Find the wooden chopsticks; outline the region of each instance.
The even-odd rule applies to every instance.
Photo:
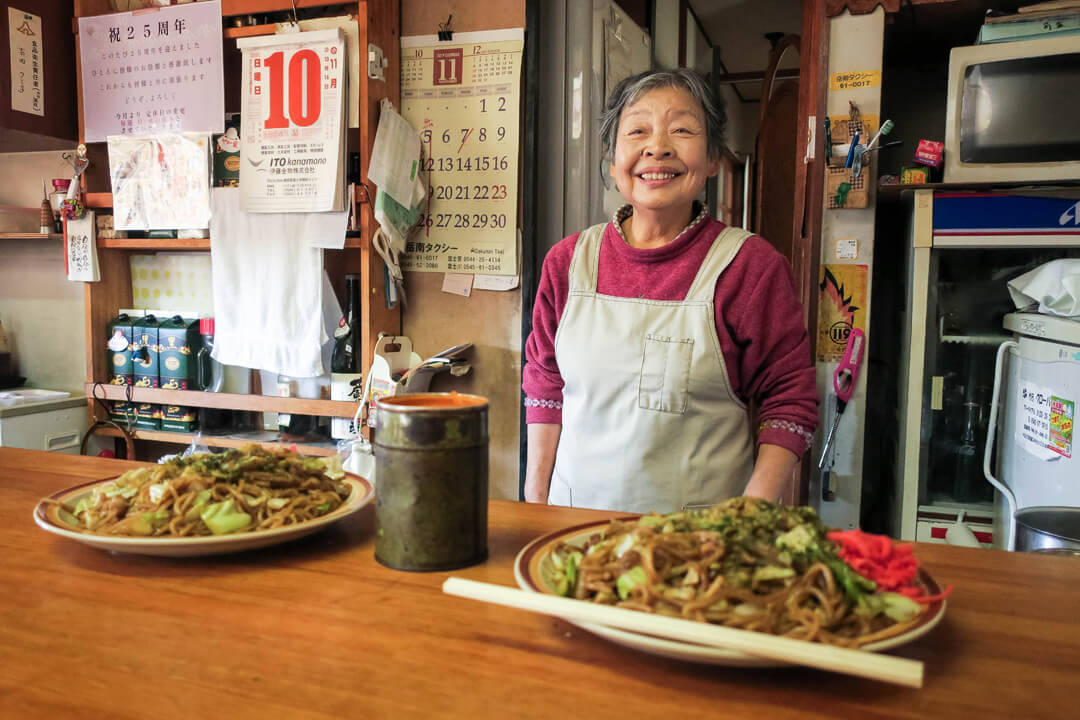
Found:
[[[570,621],[595,623],[663,638],[740,651],[757,657],[795,664],[917,688],[923,685],[923,662],[789,638],[657,615],[551,595],[523,591],[509,587],[450,577],[443,583],[443,591],[448,594],[560,617]]]

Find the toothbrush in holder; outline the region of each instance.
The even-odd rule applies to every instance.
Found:
[[[858,144],[860,134],[859,131],[855,131],[850,144],[844,167],[847,168],[851,168],[854,159],[855,149]]]
[[[887,119],[882,125],[878,131],[867,145],[866,150],[869,151],[877,147],[877,143],[883,135],[887,135],[892,131],[894,124],[891,119]]]

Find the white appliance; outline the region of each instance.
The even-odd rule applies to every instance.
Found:
[[[950,54],[945,135],[945,181],[950,182],[981,182],[1071,180],[1080,179],[1080,124],[1061,120],[1075,117],[1080,108],[1080,39],[1073,35],[954,48]]]
[[[50,451],[78,455],[81,439],[88,427],[87,399],[83,397],[64,397],[62,398],[0,406],[0,446]]]
[[[875,425],[865,433],[867,438],[880,439],[882,461],[863,471],[862,507],[885,507],[889,517],[883,531],[906,540],[928,541],[927,532],[944,532],[941,523],[954,524],[960,510],[966,511],[966,523],[983,543],[993,526],[975,520],[994,517],[995,489],[985,480],[983,462],[993,397],[995,354],[1001,343],[1015,339],[1003,326],[1004,318],[1017,310],[1007,282],[1056,259],[1080,259],[1080,223],[1072,222],[1080,197],[1060,191],[1024,192],[963,192],[938,189],[916,189],[905,197],[911,202],[901,333],[885,344],[877,357],[871,340],[868,407],[878,408]],[[991,539],[995,548],[1008,546],[999,531]],[[890,337],[888,325],[877,337]],[[874,359],[883,367],[875,377]]]
[[[1080,321],[1034,313],[1012,313],[1005,316],[1003,326],[1015,334],[1015,338],[1000,344],[997,354],[988,434],[984,454],[984,475],[996,489],[994,528],[995,546],[1010,550],[1015,549],[1015,511],[1034,506],[1080,506],[1080,449],[1074,429],[1077,406],[1080,402]],[[995,455],[995,433],[997,433],[996,466],[991,462]]]

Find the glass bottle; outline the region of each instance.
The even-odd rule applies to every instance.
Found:
[[[363,386],[363,374],[361,364],[361,277],[357,274],[347,274],[346,281],[347,307],[335,334],[335,343],[331,364],[331,400],[360,402]],[[359,435],[359,428],[354,426],[351,418],[333,418],[331,425],[331,436],[336,439],[345,439]]]
[[[303,441],[311,439],[315,435],[316,425],[316,417],[311,415],[296,413],[278,413],[279,431],[284,441]],[[299,397],[298,384],[296,379],[279,373],[277,379],[278,397]]]
[[[215,325],[214,318],[203,318],[199,321],[202,338],[202,345],[197,355],[197,383],[200,390],[215,393],[223,391],[224,367],[212,357],[214,343]],[[218,408],[204,408],[198,410],[200,430],[210,434],[222,434],[230,431],[232,424],[232,414],[230,410]]]

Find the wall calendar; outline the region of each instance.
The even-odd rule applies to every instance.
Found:
[[[517,209],[520,76],[524,32],[521,28],[494,31],[454,33],[452,41],[440,42],[435,35],[402,38],[401,81],[402,115],[422,134],[422,167],[426,171],[427,191],[417,228],[409,239],[403,265],[406,270],[499,275],[517,274]]]

